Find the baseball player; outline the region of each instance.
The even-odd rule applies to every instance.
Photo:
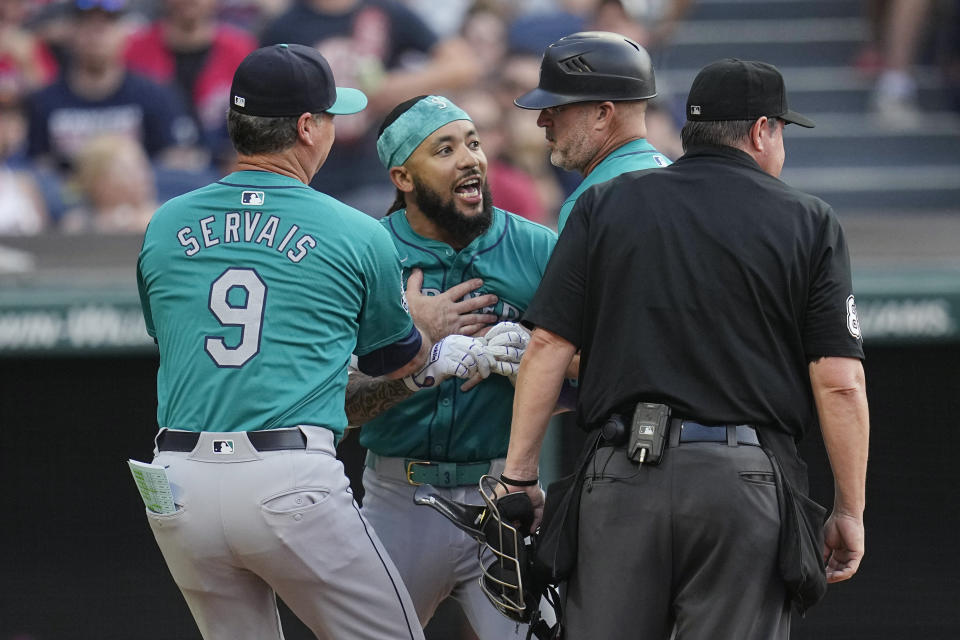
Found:
[[[169,201],[156,212],[146,232],[138,266],[138,281],[147,330],[160,346],[155,464],[166,467],[178,510],[169,515],[147,514],[155,539],[205,639],[283,638],[275,602],[278,595],[318,638],[386,640],[424,638],[413,605],[393,563],[353,499],[334,448],[345,427],[344,395],[351,352],[357,355],[360,369],[373,375],[405,376],[425,385],[454,373],[467,377],[478,371],[478,340],[457,336],[433,345],[423,338],[406,311],[398,255],[386,231],[374,219],[306,186],[325,160],[334,138],[334,116],[362,111],[367,101],[361,91],[337,88],[326,60],[311,47],[278,44],[251,52],[235,71],[227,129],[239,155],[238,170],[213,184]]]
[[[444,97],[433,95],[415,98],[398,105],[382,124],[377,150],[399,194],[392,212],[381,221],[397,246],[404,269],[422,268],[425,290],[438,294],[463,280],[480,276],[485,284],[476,294],[496,294],[498,300],[492,311],[502,320],[486,334],[486,351],[494,374],[474,388],[452,378],[430,389],[360,374],[351,375],[347,396],[347,412],[352,424],[363,424],[359,442],[368,449],[363,512],[377,530],[408,587],[421,623],[425,625],[446,597],[457,599],[480,640],[525,637],[526,630],[499,614],[484,597],[478,582],[477,543],[434,511],[417,507],[412,500],[417,485],[428,482],[453,501],[478,503],[477,483],[483,474],[501,474],[513,396],[510,374],[515,374],[528,337],[517,323],[537,287],[557,237],[550,229],[494,207],[486,179],[487,161],[477,132],[468,114]]]
[[[558,219],[558,228],[561,232],[578,197],[590,187],[626,172],[667,166],[671,162],[646,140],[645,114],[648,100],[657,95],[653,68],[648,53],[636,42],[617,33],[593,31],[576,33],[562,38],[547,47],[542,58],[538,87],[518,97],[514,102],[520,108],[541,111],[536,124],[545,129],[552,164],[568,171],[577,170],[585,179],[562,204]]]

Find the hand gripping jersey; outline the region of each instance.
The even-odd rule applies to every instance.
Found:
[[[415,266],[424,270],[423,292],[436,295],[470,278],[481,277],[485,284],[471,295],[496,294],[499,300],[494,309],[482,312],[497,314],[502,321],[516,321],[521,317],[538,286],[556,240],[556,235],[545,227],[499,209],[494,209],[491,228],[458,253],[445,243],[420,236],[411,229],[404,211],[396,212],[380,220],[398,248],[405,278]],[[514,389],[506,377],[493,374],[469,392],[459,391],[463,380],[449,379],[433,389],[423,389],[363,426],[360,443],[381,456],[412,457],[425,460],[461,462],[488,460],[506,455]]]
[[[339,436],[345,427],[344,397],[350,353],[363,355],[404,338],[414,329],[405,304],[396,249],[384,229],[373,219],[289,177],[267,172],[241,171],[166,203],[157,211],[147,229],[138,264],[138,282],[147,330],[159,342],[158,426],[203,431],[246,431],[308,424],[328,427]]]

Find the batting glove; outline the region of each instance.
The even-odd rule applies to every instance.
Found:
[[[431,350],[427,364],[415,374],[405,377],[404,382],[413,392],[423,388],[433,387],[450,377],[467,378],[477,375],[485,379],[491,372],[492,359],[484,354],[484,345],[482,340],[460,335],[451,335],[435,343]]]
[[[490,371],[506,376],[515,384],[520,362],[530,340],[530,334],[522,325],[511,322],[502,322],[491,328],[485,336],[486,343],[485,354],[494,359]]]

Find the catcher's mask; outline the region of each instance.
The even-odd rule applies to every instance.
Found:
[[[479,482],[479,491],[488,511],[481,525],[485,540],[479,545],[478,554],[482,573],[480,582],[483,591],[492,604],[504,615],[518,622],[529,623],[534,612],[539,612],[540,586],[532,584],[535,580],[530,569],[532,542],[528,532],[534,516],[533,506],[527,493],[509,493],[497,499],[495,490],[498,485],[506,487],[501,481],[485,474]]]
[[[554,640],[562,634],[562,613],[558,592],[543,573],[535,571],[533,560],[537,536],[528,533],[534,517],[532,503],[526,493],[509,493],[498,498],[495,492],[497,486],[507,487],[499,479],[484,474],[479,483],[479,491],[484,505],[460,504],[441,495],[429,484],[418,486],[414,498],[416,504],[432,507],[478,542],[478,558],[481,568],[480,585],[483,592],[496,609],[515,622],[529,625],[527,638],[535,637],[539,640]],[[553,610],[555,622],[551,624],[540,616],[540,601],[543,597]]]

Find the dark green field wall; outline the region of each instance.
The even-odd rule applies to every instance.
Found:
[[[128,457],[150,461],[155,427],[155,356],[0,358],[0,473],[3,480],[0,542],[0,640],[196,639],[200,637],[155,545],[125,462]],[[808,640],[954,639],[960,636],[960,544],[960,471],[955,461],[960,451],[960,344],[867,347],[866,366],[872,425],[867,511],[867,556],[859,574],[851,582],[831,586],[824,602],[794,624],[793,638]],[[818,436],[804,443],[815,498],[827,506],[832,499],[829,467]],[[469,639],[454,609],[446,607],[428,629],[428,639]],[[360,452],[350,442],[341,450],[352,478],[359,473]],[[284,611],[286,637],[290,640],[307,639],[310,635]],[[568,459],[577,434],[566,437],[562,456]]]

